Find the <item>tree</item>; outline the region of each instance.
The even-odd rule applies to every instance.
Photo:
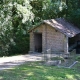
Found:
[[[37,23],[41,21],[41,20],[48,19],[57,18],[61,17],[65,17],[66,13],[67,6],[65,0],[56,0],[58,1],[54,0],[32,0],[31,3],[32,6],[32,10],[35,16],[34,21],[35,22]]]
[[[0,7],[0,15],[1,13],[0,18],[0,55],[10,55],[10,53],[12,54],[20,52],[21,51],[25,52],[29,51],[25,49],[25,46],[28,50],[29,44],[29,35],[27,34],[27,30],[28,30],[29,24],[32,20],[33,20],[34,16],[31,10],[32,6],[31,8],[31,5],[30,5],[28,0],[6,0],[0,3],[1,4]],[[27,25],[28,25],[27,27],[26,25],[26,23],[28,23]],[[23,42],[23,44],[22,45],[22,40]],[[24,44],[24,47],[23,49],[23,45]],[[17,49],[19,50],[16,50]]]
[[[75,25],[79,27],[80,27],[80,22],[79,24],[80,18],[80,4],[79,6],[80,0],[67,0],[69,1],[65,0],[67,1],[68,10],[67,13],[67,17],[66,18]]]

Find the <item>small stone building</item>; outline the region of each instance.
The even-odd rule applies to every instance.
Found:
[[[80,30],[72,24],[68,22],[64,19],[60,18],[56,18],[58,19],[45,20],[39,25],[29,30],[30,36],[30,52],[44,52],[48,49],[51,49],[51,53],[63,53],[67,54],[69,51],[70,46],[71,48],[72,46],[72,50],[73,49],[72,45],[73,46],[75,45],[75,41],[78,41],[76,40],[74,40],[76,36],[80,33]],[[72,41],[73,39],[74,41]]]

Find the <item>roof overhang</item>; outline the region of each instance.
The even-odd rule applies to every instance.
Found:
[[[28,31],[29,33],[38,27],[40,27],[41,24],[46,24],[54,28],[68,37],[73,37],[80,33],[80,29],[79,29],[72,24],[61,18],[57,18],[57,19],[43,20],[43,22],[42,22],[36,26],[32,28]]]

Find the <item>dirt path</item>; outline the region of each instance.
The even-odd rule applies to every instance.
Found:
[[[38,61],[42,60],[41,55],[42,54],[28,54],[26,55],[21,55],[9,57],[1,57],[0,60],[0,70],[13,68],[14,67],[18,65],[20,65],[24,63],[24,62],[31,61]]]

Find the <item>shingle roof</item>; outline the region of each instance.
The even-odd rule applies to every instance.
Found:
[[[66,20],[62,18],[59,18],[55,19],[45,20],[40,24],[45,23],[51,26],[60,32],[69,37],[73,37],[78,34],[80,33],[80,29],[79,29],[75,26],[72,24],[66,21]],[[29,32],[30,32],[37,27],[40,27],[38,26],[35,27],[29,30]]]
[[[45,20],[42,22],[45,23],[51,26],[62,33],[69,37],[73,37],[78,34],[80,33],[80,29],[79,29],[72,24],[68,22],[64,19],[60,18],[56,18],[58,19]]]

